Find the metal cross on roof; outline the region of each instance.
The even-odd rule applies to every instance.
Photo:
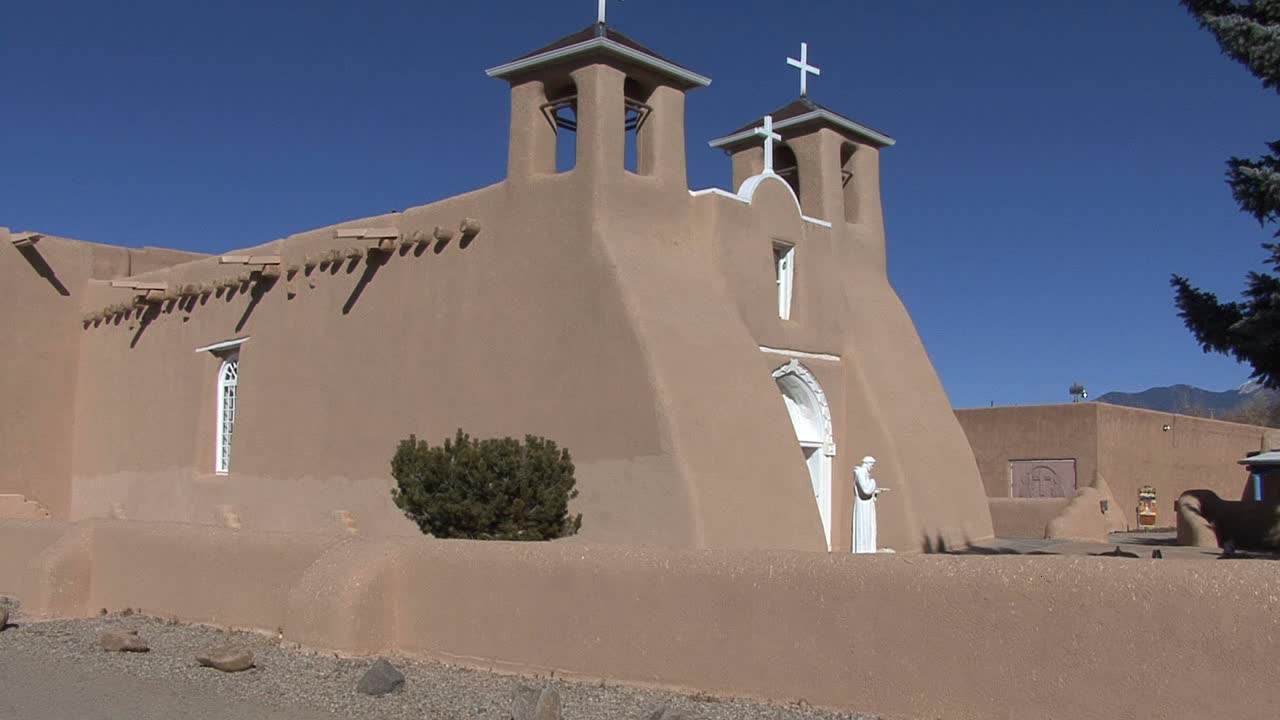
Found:
[[[598,0],[598,24],[605,24],[606,20],[607,0]]]
[[[802,42],[801,47],[800,59],[787,58],[787,64],[800,69],[801,91],[801,97],[807,97],[807,78],[809,74],[816,76],[820,76],[820,68],[808,64],[807,53],[807,43]]]
[[[758,127],[754,129],[754,135],[765,137],[764,148],[765,153],[764,164],[764,174],[774,174],[774,142],[781,142],[783,138],[781,135],[773,131],[773,121],[771,115],[766,115],[763,119],[763,127]]]

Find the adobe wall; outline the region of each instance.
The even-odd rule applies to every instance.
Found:
[[[880,546],[911,552],[936,544],[940,537],[952,546],[992,536],[990,517],[971,452],[912,322],[887,279],[882,256],[873,252],[882,232],[875,224],[828,227],[802,219],[790,192],[782,181],[770,180],[759,184],[749,204],[717,195],[695,197],[695,213],[703,232],[714,240],[718,254],[716,276],[724,278],[730,298],[755,345],[832,357],[798,357],[799,362],[816,376],[831,406],[836,453],[833,459],[833,550],[847,552],[851,547],[852,470],[868,453],[879,460],[874,474],[881,486],[892,489],[878,500]],[[789,321],[778,318],[772,245],[776,239],[795,245],[795,287]],[[766,381],[781,407],[781,397],[769,374],[790,360],[788,354],[761,353],[757,347],[756,377]],[[792,443],[782,451],[803,471],[803,460],[784,412],[781,426],[769,430]]]
[[[475,436],[542,434],[571,449],[578,472],[585,534],[608,527],[637,541],[693,542],[692,519],[664,443],[645,363],[602,255],[586,234],[587,213],[565,189],[570,176],[556,176],[540,191],[509,193],[500,185],[399,214],[352,221],[340,227],[400,227],[405,235],[442,226],[455,232],[452,240],[398,250],[384,260],[362,257],[282,278],[265,292],[219,292],[187,309],[168,303],[148,322],[125,320],[85,329],[75,469],[78,517],[102,515],[119,502],[127,517],[211,521],[225,503],[266,529],[315,529],[337,511],[350,510],[364,533],[406,532],[388,496],[389,462],[398,441],[412,433],[439,442],[461,427]],[[240,351],[239,399],[230,475],[214,475],[217,357],[195,348],[248,335]],[[242,252],[281,255],[288,266],[337,248],[364,247],[367,241],[335,239],[334,228],[323,228]],[[212,258],[141,277],[176,284],[208,282],[244,271]],[[468,244],[455,231],[464,216],[481,220],[482,232]],[[637,508],[633,516],[606,517],[627,503]],[[99,302],[114,301],[106,289]]]
[[[1276,431],[1260,427],[1159,412],[1099,404],[1099,466],[1131,526],[1136,526],[1137,492],[1144,485],[1152,485],[1157,493],[1157,526],[1174,528],[1176,517],[1175,501],[1183,491],[1209,488],[1225,499],[1240,500],[1248,483],[1247,470],[1237,462],[1249,452],[1263,449],[1265,437]],[[1163,431],[1163,425],[1169,425],[1170,431]]]
[[[1240,498],[1246,486],[1247,472],[1236,462],[1249,452],[1261,449],[1267,434],[1275,432],[1266,428],[1097,403],[1080,403],[1045,406],[1002,407],[959,410],[955,411],[973,447],[988,495],[994,498],[1011,496],[1009,461],[1021,459],[1076,459],[1078,486],[1089,486],[1100,473],[1109,485],[1118,508],[1118,516],[1130,528],[1137,528],[1136,510],[1138,489],[1146,484],[1156,488],[1158,500],[1157,526],[1174,527],[1174,502],[1185,489],[1212,489],[1224,498]]]
[[[11,410],[0,416],[0,492],[21,495],[40,504],[57,517],[67,517],[71,501],[71,474],[73,405],[77,384],[77,362],[81,335],[82,302],[89,283],[123,275],[135,268],[144,270],[196,256],[190,253],[146,249],[138,250],[94,244],[47,235],[22,250],[11,244],[12,233],[6,228],[0,228],[0,284],[5,290],[5,302],[0,305],[0,322],[8,350],[0,359],[0,396]]]
[[[1019,406],[955,410],[955,414],[973,450],[987,495],[992,498],[1010,498],[1012,494],[1010,464],[1011,460],[1058,459],[1075,459],[1077,483],[1081,487],[1089,485],[1097,473],[1097,415],[1095,403],[1041,406]]]
[[[464,216],[479,219],[483,230],[474,238],[397,251],[383,262],[364,258],[283,278],[264,293],[224,292],[187,307],[168,303],[147,322],[120,319],[84,330],[74,474],[77,518],[107,515],[117,503],[125,517],[215,522],[231,504],[249,528],[322,530],[336,511],[352,512],[362,534],[408,533],[387,494],[390,459],[397,441],[412,432],[438,442],[461,427],[476,437],[541,434],[572,450],[581,494],[573,508],[585,516],[580,540],[690,546],[818,548],[822,540],[805,469],[777,439],[791,436],[787,416],[771,377],[757,374],[756,351],[725,295],[707,289],[711,247],[692,241],[682,211],[690,202],[687,191],[656,179],[604,171],[582,160],[571,173],[528,177],[394,215],[355,220],[337,227],[397,227],[403,234],[457,226]],[[213,474],[217,357],[194,348],[243,336],[232,470],[225,478]],[[335,239],[332,227],[239,252],[283,255],[285,265],[301,265],[307,256],[367,243]],[[141,277],[176,284],[207,282],[242,271],[211,258]],[[115,302],[128,292],[101,289],[99,303]],[[730,416],[772,418],[762,423],[724,423]]]
[[[312,537],[185,526],[96,521],[76,524],[0,522],[0,593],[16,594],[35,615],[85,616],[129,606],[164,617],[258,629],[319,649],[360,654],[407,653],[473,666],[748,696],[888,715],[959,718],[1270,718],[1280,690],[1270,679],[1273,637],[1280,629],[1280,597],[1269,564],[1042,556],[857,556],[796,552],[707,551],[586,545]],[[1106,597],[1106,603],[1080,603],[1082,597]]]
[[[1048,524],[1066,509],[1070,500],[1063,498],[994,498],[988,498],[995,536],[1003,538],[1045,538]]]

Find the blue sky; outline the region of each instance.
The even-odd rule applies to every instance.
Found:
[[[784,63],[805,40],[823,75],[811,82],[810,97],[900,140],[882,159],[891,279],[907,304],[955,406],[1066,401],[1070,383],[1083,382],[1093,394],[1183,382],[1221,390],[1244,381],[1249,371],[1227,358],[1202,354],[1175,314],[1167,282],[1170,272],[1186,273],[1202,286],[1234,297],[1247,270],[1259,268],[1266,233],[1237,211],[1222,178],[1227,156],[1256,154],[1276,135],[1279,99],[1231,61],[1173,0],[1078,0],[1072,3],[812,0],[727,2],[687,0],[611,0],[610,25],[715,81],[689,98],[687,126],[692,187],[729,184],[728,160],[705,142],[797,96],[797,74]],[[158,2],[41,0],[7,12],[0,27],[0,224],[110,243],[221,251],[354,217],[417,205],[498,181],[506,166],[507,88],[482,71],[595,21],[594,0],[435,2],[428,0]]]

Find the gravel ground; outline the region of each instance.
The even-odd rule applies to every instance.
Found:
[[[92,619],[25,623],[19,613],[0,635],[0,718],[151,718],[313,720],[356,717],[371,720],[509,720],[512,691],[517,684],[544,684],[546,679],[522,678],[407,658],[389,658],[406,677],[405,690],[379,699],[356,694],[355,685],[374,659],[351,659],[302,651],[269,637],[118,613]],[[799,705],[778,706],[703,695],[693,696],[640,688],[556,680],[550,682],[561,692],[564,720],[647,720],[654,711],[667,705],[694,720],[872,720],[877,716],[826,712]],[[257,668],[229,675],[196,664],[195,654],[227,643],[247,647],[255,653]],[[98,647],[99,632],[109,629],[136,630],[152,649],[146,654],[106,653]]]

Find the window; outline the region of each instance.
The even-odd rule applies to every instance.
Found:
[[[578,99],[576,85],[571,81],[566,81],[563,85],[556,87],[549,87],[547,91],[548,100],[541,109],[556,135],[556,161],[555,172],[562,173],[571,170],[576,166],[578,117]]]
[[[238,372],[238,355],[231,355],[224,360],[219,368],[218,377],[216,473],[227,474],[230,468],[232,441],[236,413]]]
[[[793,190],[798,200],[801,196],[801,187],[799,173],[798,161],[793,150],[785,144],[777,144],[774,150],[775,158],[774,163],[775,171]]]
[[[779,318],[789,321],[794,278],[794,262],[795,250],[794,246],[786,243],[775,243],[773,249]]]
[[[843,189],[846,223],[857,223],[859,219],[859,189],[856,176],[857,146],[847,142],[841,149],[842,185]]]

